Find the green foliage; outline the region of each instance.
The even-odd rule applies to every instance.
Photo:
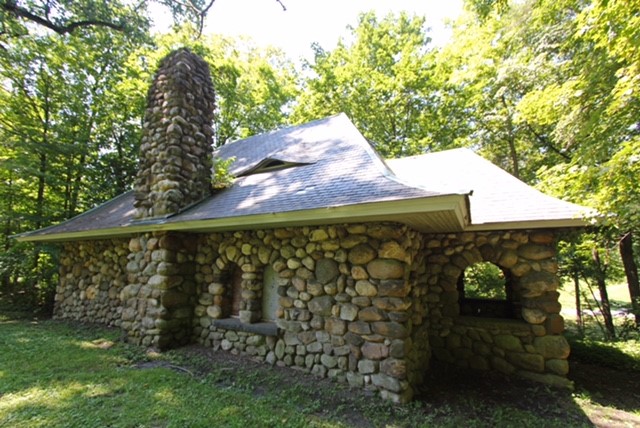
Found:
[[[0,158],[1,201],[0,206],[4,268],[0,274],[2,291],[13,296],[28,296],[33,303],[49,301],[55,286],[55,252],[39,246],[17,245],[10,235],[47,226],[78,214],[126,189],[135,166],[128,160],[131,152],[137,152],[139,125],[135,123],[141,112],[143,94],[133,95],[126,92],[126,86],[122,83],[130,72],[126,63],[134,50],[131,39],[121,34],[106,31],[80,32],[70,36],[43,34],[15,39],[0,54]]]
[[[294,122],[300,123],[343,112],[349,116],[367,139],[374,143],[377,150],[385,157],[397,157],[415,154],[446,144],[454,139],[456,121],[445,119],[448,109],[438,92],[437,77],[434,73],[434,55],[428,46],[430,41],[425,28],[424,18],[412,17],[406,14],[390,15],[379,20],[372,12],[360,15],[358,26],[350,29],[350,37],[341,39],[334,51],[326,51],[316,44],[314,61],[306,66],[312,74],[306,81],[293,113]]]
[[[486,19],[490,14],[495,13],[503,13],[508,10],[509,4],[509,0],[465,0],[465,6],[476,14],[478,18],[482,20]]]
[[[214,172],[212,180],[212,186],[214,190],[219,190],[230,187],[232,185],[234,178],[229,172],[229,168],[231,164],[235,161],[235,157],[224,159],[217,157],[213,157],[213,170]]]
[[[103,30],[118,32],[134,39],[146,34],[150,28],[149,7],[154,6],[164,6],[168,12],[172,14],[175,25],[190,23],[199,29],[198,36],[201,32],[204,21],[213,3],[209,0],[189,0],[185,2],[169,0],[141,0],[134,3],[126,1],[112,0],[108,1],[88,0],[32,0],[25,2],[2,0],[0,4],[0,45],[15,38],[39,32],[44,28],[61,35],[78,33],[82,31]]]
[[[0,51],[0,212],[0,293],[35,303],[50,302],[56,280],[55,253],[34,245],[19,245],[8,236],[50,225],[72,217],[128,190],[136,174],[140,135],[140,121],[146,105],[144,88],[149,86],[158,61],[172,49],[189,45],[211,64],[218,105],[215,124],[217,145],[281,126],[287,119],[286,108],[296,94],[296,76],[292,66],[278,51],[259,49],[246,42],[212,36],[202,41],[193,41],[196,31],[189,24],[169,35],[160,35],[154,41],[144,31],[137,35],[100,28],[79,31],[63,36],[39,31],[28,37],[11,38],[6,48]]]
[[[607,220],[598,234],[575,239],[574,244],[583,247],[580,264],[574,256],[572,269],[584,269],[580,276],[598,274],[588,259],[594,247],[611,258],[606,275],[613,279],[619,278],[616,244],[623,234],[640,230],[640,197],[637,184],[640,173],[640,128],[638,124],[640,105],[637,88],[640,78],[640,1],[569,0],[485,1],[468,0],[468,10],[454,26],[454,39],[437,54],[438,73],[451,86],[456,88],[453,116],[468,118],[469,125],[459,137],[460,144],[475,147],[481,153],[516,176],[550,194],[571,201],[596,208]],[[634,245],[635,259],[640,253],[640,244],[636,241]]]
[[[464,272],[464,282],[465,298],[495,299],[506,300],[506,287],[505,289],[506,280],[504,274],[500,268],[494,264],[489,262],[484,262],[471,265]]]
[[[629,230],[640,236],[640,192],[637,183],[640,172],[640,100],[637,89],[640,82],[640,1],[570,0],[467,0],[467,12],[455,23],[453,41],[442,49],[432,50],[424,19],[403,14],[380,18],[367,12],[331,52],[314,46],[315,58],[301,74],[280,51],[258,48],[249,41],[210,36],[196,41],[200,21],[209,2],[197,0],[190,9],[180,2],[154,1],[169,6],[178,21],[191,23],[151,40],[145,8],[153,1],[141,1],[139,10],[119,2],[36,0],[19,4],[58,27],[87,18],[125,25],[124,31],[107,26],[82,26],[62,35],[46,31],[25,17],[7,10],[8,2],[0,2],[0,242],[2,265],[1,288],[17,278],[31,278],[38,269],[43,250],[16,246],[7,236],[62,221],[128,189],[135,173],[144,96],[158,60],[177,47],[188,47],[204,57],[211,67],[218,105],[214,145],[344,111],[384,156],[395,157],[460,146],[471,147],[525,181],[563,199],[595,207],[606,216],[608,226],[597,235],[576,242],[579,255],[564,258],[589,274],[588,253],[594,246],[612,255],[607,276],[620,277],[613,249],[618,237]],[[635,259],[640,253],[640,241],[634,241]],[[40,283],[47,278],[33,278],[22,283]]]
[[[557,46],[569,32],[568,23],[574,10],[567,1],[550,3],[535,0],[511,4],[499,14],[490,14],[480,21],[474,13],[465,13],[455,25],[453,41],[442,49],[436,60],[444,79],[462,95],[454,115],[467,117],[469,125],[464,134],[460,136],[464,144],[475,147],[485,156],[517,177],[536,184],[536,171],[542,166],[563,161],[569,155],[549,135],[550,130],[546,123],[535,123],[522,113],[522,103],[532,94],[557,82],[563,63],[557,54]]]
[[[558,244],[559,275],[568,280],[573,279],[574,275],[578,274],[580,280],[591,282],[597,277],[600,269],[606,269],[607,278],[613,281],[619,281],[623,279],[623,273],[621,263],[616,251],[616,242],[608,239],[610,233],[604,228],[599,228],[590,232],[566,233]],[[601,266],[596,266],[593,256],[593,250],[597,250],[601,256]]]
[[[621,233],[638,230],[640,223],[637,213],[640,201],[636,183],[639,171],[640,137],[637,118],[640,111],[640,99],[632,87],[640,81],[640,34],[638,16],[640,5],[639,1],[619,2],[591,1],[589,7],[582,8],[572,21],[571,31],[560,46],[562,53],[570,58],[562,68],[561,78],[566,82],[549,90],[545,89],[534,95],[549,105],[548,115],[540,115],[533,120],[548,122],[553,128],[553,136],[559,144],[571,150],[571,157],[568,161],[549,166],[544,170],[546,189],[550,191],[570,173],[571,179],[561,188],[565,196],[593,205],[606,215]],[[534,104],[528,110],[536,109]]]
[[[20,307],[28,307],[32,311],[36,310],[48,313],[52,311],[54,293],[58,280],[58,268],[56,264],[57,256],[57,248],[50,246],[35,246],[31,244],[19,243],[8,247],[6,251],[0,252],[0,278],[2,282],[0,286],[0,296]]]

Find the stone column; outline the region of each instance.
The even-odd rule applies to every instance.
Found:
[[[190,341],[193,308],[195,304],[195,284],[193,280],[194,266],[194,239],[189,235],[162,232],[135,237],[130,240],[130,259],[127,269],[129,273],[129,285],[123,290],[121,298],[125,307],[122,317],[122,327],[127,333],[129,341],[143,346],[154,346],[160,349],[166,349],[186,344]]]

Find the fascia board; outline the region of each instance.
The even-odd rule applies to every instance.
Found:
[[[540,220],[516,221],[476,224],[468,225],[465,229],[465,231],[486,231],[522,229],[545,229],[568,228],[583,228],[593,226],[588,221],[580,218],[576,218],[574,219]]]
[[[456,194],[431,197],[377,202],[346,206],[330,207],[308,210],[262,214],[245,216],[180,222],[179,219],[159,219],[140,224],[132,224],[114,228],[43,235],[31,235],[17,236],[16,239],[21,242],[56,242],[76,240],[105,239],[129,236],[138,233],[161,231],[206,232],[294,226],[345,223],[360,221],[374,221],[381,218],[391,221],[402,222],[402,216],[406,214],[427,214],[431,212],[448,211],[454,216],[461,231],[468,222],[466,196]]]

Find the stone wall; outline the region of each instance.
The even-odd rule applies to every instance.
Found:
[[[54,318],[61,319],[71,319],[86,322],[99,323],[111,326],[120,326],[122,307],[120,293],[127,283],[127,270],[128,240],[109,239],[111,240],[70,242],[64,244],[60,257],[60,279],[55,295]]]
[[[320,376],[346,381],[352,386],[380,390],[383,397],[396,401],[408,401],[413,391],[408,381],[429,357],[426,330],[413,333],[410,269],[422,242],[419,234],[402,225],[371,224],[341,226],[311,227],[210,234],[201,239],[196,256],[196,280],[198,291],[198,303],[194,311],[194,340],[207,346],[255,356],[273,364],[297,367]],[[261,323],[262,310],[263,274],[269,265],[276,273],[279,310],[275,324]],[[242,270],[242,299],[238,321],[225,319],[224,301],[229,286],[228,273],[235,265]],[[422,342],[411,350],[411,341],[414,336]],[[425,356],[416,356],[421,351]]]
[[[453,234],[441,234],[425,237],[424,253],[427,260],[426,275],[426,287],[423,294],[423,303],[428,306],[430,336],[429,341],[436,359],[470,368],[487,370],[491,369],[510,374],[514,373],[518,375],[550,384],[569,386],[567,379],[569,346],[562,335],[564,323],[560,313],[557,270],[554,235],[549,231],[508,231]],[[482,261],[491,262],[504,269],[510,276],[512,283],[514,305],[519,311],[514,319],[499,320],[460,316],[459,298],[456,283],[466,267]]]
[[[56,298],[56,317],[122,326],[130,342],[163,349],[192,342],[234,353],[243,353],[272,364],[295,367],[318,375],[346,382],[355,387],[379,391],[383,397],[399,403],[410,399],[416,386],[420,384],[432,357],[444,362],[481,370],[494,370],[560,386],[571,386],[567,379],[569,346],[562,335],[563,325],[558,301],[554,234],[546,231],[518,231],[425,235],[398,224],[374,223],[201,234],[158,233],[138,235],[128,240],[111,240],[65,244],[61,262],[61,279]],[[513,299],[519,312],[514,319],[479,318],[460,315],[460,304],[456,283],[466,267],[482,261],[490,261],[507,271],[513,282]],[[235,299],[236,317],[230,314]]]

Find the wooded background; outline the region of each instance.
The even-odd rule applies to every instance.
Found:
[[[559,198],[593,207],[603,214],[598,226],[583,234],[567,235],[561,245],[561,274],[574,284],[592,284],[601,295],[611,281],[626,281],[638,315],[638,262],[640,221],[640,0],[467,0],[462,16],[455,22],[452,40],[442,48],[432,47],[424,18],[403,14],[380,17],[368,12],[361,15],[357,26],[345,29],[344,38],[331,51],[314,44],[313,59],[299,67],[277,49],[259,48],[249,40],[201,34],[202,23],[213,2],[201,0],[155,0],[171,7],[176,25],[171,33],[151,36],[148,8],[153,1],[42,0],[22,1],[0,0],[0,294],[32,304],[50,305],[57,278],[56,246],[19,243],[9,236],[66,220],[129,189],[135,173],[146,92],[159,59],[177,47],[188,46],[210,63],[217,96],[215,145],[282,127],[345,112],[384,157],[397,157],[467,146],[529,184]]]

